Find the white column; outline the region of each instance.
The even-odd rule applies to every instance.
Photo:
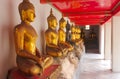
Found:
[[[112,29],[111,27],[112,31],[111,29],[112,33],[112,40],[111,44],[112,48],[111,46],[112,51],[111,49],[112,55],[112,71],[115,72],[120,72],[120,16],[114,16],[112,19]]]
[[[102,60],[104,57],[104,27],[105,25],[104,24],[100,26],[99,33],[99,51],[102,56]]]
[[[112,59],[111,58],[111,22],[107,22],[106,24],[105,22],[105,37],[104,35],[105,40],[104,45],[105,43],[104,50],[104,56],[106,60]]]

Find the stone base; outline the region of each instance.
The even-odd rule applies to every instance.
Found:
[[[20,71],[19,72],[18,68],[15,68],[11,70],[8,76],[8,79],[49,79],[47,78],[52,79],[57,79],[58,73],[59,75],[60,67],[59,65],[53,65],[49,67],[45,69],[45,70],[42,75],[38,76],[40,75],[30,76],[28,76],[24,74]]]
[[[71,53],[70,51],[67,56],[63,58],[59,59],[59,61],[58,61],[61,67],[61,71],[57,79],[73,79],[73,78],[75,74],[76,70],[78,67],[81,57],[83,54],[84,52],[85,54],[85,48],[83,43],[81,41],[80,45],[74,47],[74,49]]]

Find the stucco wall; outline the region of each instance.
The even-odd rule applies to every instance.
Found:
[[[120,36],[119,38],[120,30],[120,21],[119,23],[120,19],[120,16],[114,16],[112,19],[112,29],[111,27],[112,31],[112,37],[111,44],[112,48],[111,46],[112,58],[112,71],[116,72],[120,72],[120,60],[119,62],[120,58]]]
[[[99,51],[101,54],[103,59],[104,57],[104,24],[100,26],[99,31]]]
[[[105,26],[105,34],[104,39],[105,37],[105,44],[104,48],[105,46],[104,50],[105,54],[105,59],[111,59],[111,22],[107,22],[107,24],[106,22],[104,28]]]

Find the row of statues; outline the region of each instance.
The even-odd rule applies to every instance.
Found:
[[[50,56],[59,57],[64,56],[68,53],[67,52],[72,50],[73,49],[72,45],[67,42],[66,41],[66,31],[65,33],[64,29],[66,26],[66,22],[63,17],[60,19],[59,24],[59,29],[57,33],[56,29],[57,25],[57,20],[55,16],[53,15],[52,10],[52,8],[50,14],[47,19],[48,23],[48,28],[45,33],[46,41],[46,50],[47,54],[52,55]]]
[[[44,70],[46,68],[53,64],[54,60],[54,57],[59,57],[66,56],[69,52],[73,50],[73,45],[72,47],[71,43],[77,44],[81,41],[80,36],[80,34],[81,30],[77,27],[76,29],[76,27],[72,25],[71,30],[71,39],[68,41],[66,40],[67,32],[64,31],[64,30],[66,26],[66,22],[63,17],[60,19],[59,24],[59,28],[58,32],[56,31],[57,23],[58,25],[56,17],[53,15],[52,10],[51,10],[50,14],[47,19],[48,24],[48,28],[45,33],[46,45],[46,51],[47,55],[41,55],[40,52],[36,46],[36,41],[38,36],[35,30],[30,23],[34,21],[35,15],[35,9],[32,3],[29,2],[29,0],[23,0],[23,1],[19,6],[19,12],[21,20],[21,23],[16,26],[14,30],[15,47],[17,55],[16,59],[17,65],[19,69],[19,70],[28,75],[36,75],[41,74]]]

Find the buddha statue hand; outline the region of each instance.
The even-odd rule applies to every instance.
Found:
[[[44,61],[43,63],[42,58],[38,58],[37,60],[37,64],[41,67],[39,68],[42,68],[42,71],[44,66]]]
[[[54,63],[52,62],[54,61],[52,56],[44,55],[42,56],[38,59],[38,63],[39,65],[42,69],[43,72],[44,70],[45,69]]]

